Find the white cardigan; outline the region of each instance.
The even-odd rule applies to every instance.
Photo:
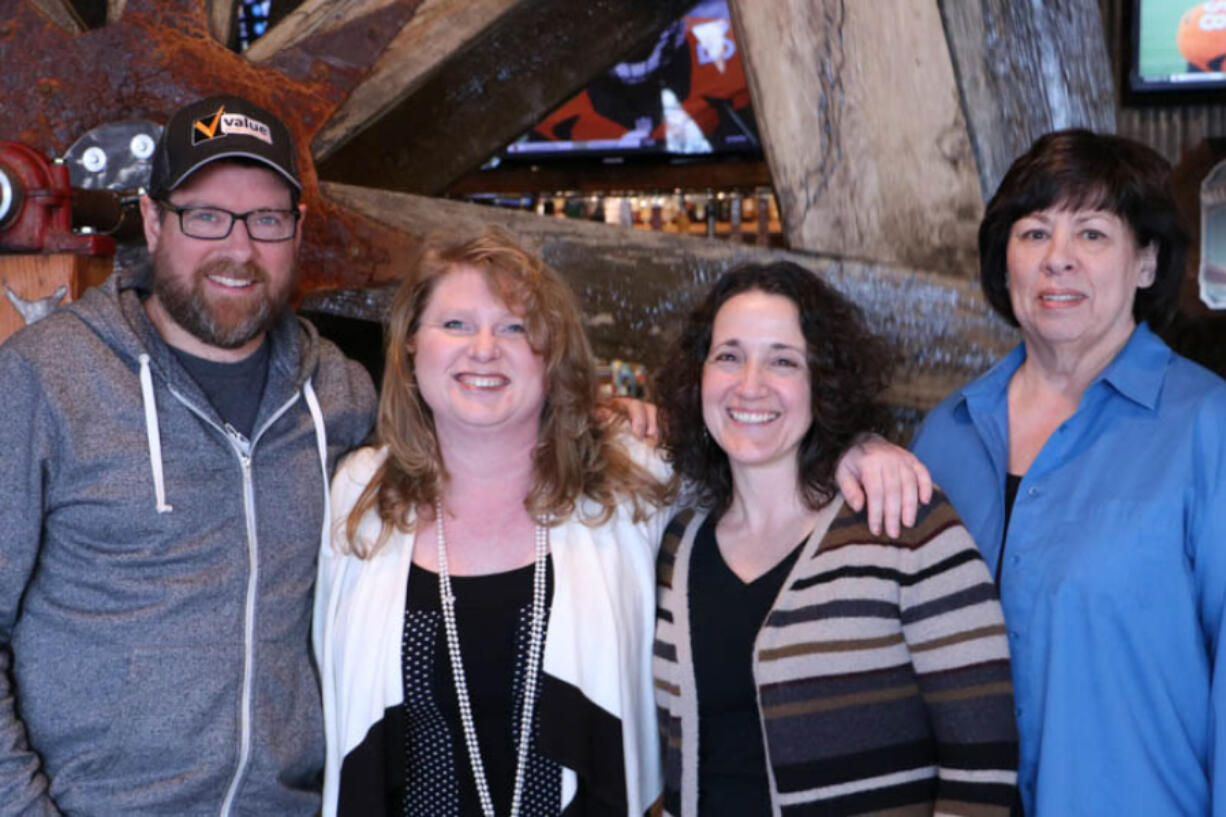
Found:
[[[643,815],[662,789],[652,677],[652,651],[654,630],[655,554],[668,514],[662,510],[641,524],[633,522],[630,507],[621,507],[607,523],[591,528],[573,517],[550,530],[550,549],[554,572],[554,587],[543,657],[543,672],[578,689],[588,701],[621,721],[628,815]],[[413,536],[395,531],[375,556],[365,560],[341,554],[326,540],[321,548],[314,612],[313,640],[322,678],[326,752],[323,816],[336,817],[343,759],[383,717],[386,709],[403,702],[401,645]],[[333,541],[344,545],[344,523],[357,498],[387,454],[369,447],[354,452],[339,467],[332,483]],[[667,469],[644,445],[627,442],[634,457],[659,475]],[[575,797],[578,781],[575,771],[563,765],[562,809]],[[381,525],[373,511],[361,520],[359,535],[373,542]]]

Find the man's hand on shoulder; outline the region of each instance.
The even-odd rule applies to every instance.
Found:
[[[659,434],[657,405],[628,397],[614,397],[601,402],[597,408],[597,418],[607,424],[623,420],[627,425],[630,432],[638,439],[654,444],[658,441]]]

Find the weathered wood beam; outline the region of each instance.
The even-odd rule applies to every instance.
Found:
[[[228,47],[234,42],[237,20],[238,0],[208,0],[208,16],[210,32],[216,41]]]
[[[807,254],[758,249],[741,244],[647,232],[575,220],[544,218],[528,213],[325,182],[321,187],[327,199],[413,236],[473,229],[495,223],[512,231],[567,277],[579,296],[597,354],[658,364],[664,339],[701,292],[723,271],[738,263],[786,259],[801,264],[833,284],[864,310],[872,327],[894,343],[904,357],[888,399],[915,412],[925,410],[995,361],[1012,344],[1012,332],[988,310],[975,284],[898,266],[857,262]],[[390,297],[390,288],[379,289],[316,291],[303,302],[303,309],[380,320]]]
[[[645,43],[651,42],[665,25],[675,19],[690,5],[689,0],[592,0],[578,4],[570,0],[519,0],[493,24],[433,72],[417,90],[317,166],[322,178],[428,194],[437,193],[537,123],[547,113],[583,87],[587,81]]]
[[[896,0],[886,5],[840,0],[731,0],[730,6],[762,139],[779,199],[786,234],[792,248],[971,276],[975,269],[975,232],[982,207],[973,158],[939,15],[929,0]]]
[[[553,191],[572,190],[591,192],[643,191],[657,190],[748,189],[772,185],[770,169],[764,161],[739,161],[737,162],[678,164],[628,163],[624,165],[553,163],[529,166],[512,166],[505,164],[496,169],[475,171],[464,176],[447,188],[447,194],[452,196],[476,193],[549,193]]]
[[[354,90],[315,138],[311,151],[317,161],[325,158],[412,93],[454,52],[461,51],[519,0],[423,0],[412,17],[391,42],[365,79]],[[334,30],[341,21],[385,6],[391,0],[349,0],[342,5],[330,0],[309,0],[251,46],[246,53],[249,59],[261,63],[308,35]]]
[[[982,206],[971,149],[938,13],[929,0],[897,0],[885,5],[841,0],[780,0],[771,3],[731,0],[730,7],[790,247],[971,276],[975,269],[975,233]]]
[[[1098,131],[1115,132],[1115,92],[1099,0],[1045,0],[1041,2],[1018,2],[1014,0],[938,0],[979,170],[980,185],[985,199],[990,198],[1012,161],[1044,132],[1082,126]]]
[[[348,18],[363,16],[391,4],[397,0],[306,0],[251,45],[244,55],[253,62],[263,62],[278,53],[299,43],[308,37],[334,30]]]
[[[31,4],[48,19],[64,31],[68,33],[75,34],[85,31],[87,27],[73,5],[69,0],[30,0]]]

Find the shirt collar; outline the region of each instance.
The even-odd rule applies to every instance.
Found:
[[[1151,410],[1155,408],[1172,353],[1168,346],[1154,334],[1147,324],[1141,323],[1136,328],[1126,344],[1096,379],[1107,383],[1123,396]]]
[[[1166,369],[1172,353],[1168,346],[1154,334],[1147,324],[1140,323],[1122,349],[1093,382],[1104,381],[1123,396],[1151,410],[1155,407],[1165,376]],[[1019,343],[1009,354],[980,377],[962,389],[962,401],[969,403],[1002,399],[1006,392],[1009,380],[1026,358],[1025,343]]]

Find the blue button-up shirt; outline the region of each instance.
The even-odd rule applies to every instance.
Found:
[[[1076,412],[1051,435],[1022,479],[1003,546],[1005,476],[1008,459],[1007,383],[1026,357],[1024,345],[933,410],[918,433],[913,447],[963,518],[993,571],[1002,559],[1001,595],[1011,650],[1020,744],[1019,783],[1028,816],[1061,817],[1068,815],[1226,815],[1226,652],[1222,645],[1226,584],[1226,382],[1174,353],[1145,326],[1140,326],[1109,366],[1087,388]]]

